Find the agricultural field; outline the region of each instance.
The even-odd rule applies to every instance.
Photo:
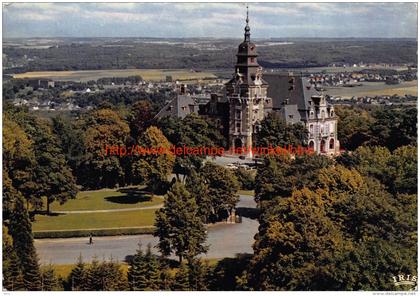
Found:
[[[408,95],[417,96],[418,94],[417,80],[413,81],[405,82],[395,85],[387,85],[382,82],[362,82],[363,86],[347,87],[327,87],[325,93],[326,94],[334,96],[348,97],[359,96],[357,97],[366,96],[379,96],[383,95],[388,96],[396,95],[401,96]]]
[[[113,69],[109,70],[93,70],[71,71],[47,71],[27,72],[13,75],[14,78],[33,78],[48,79],[56,81],[65,81],[86,82],[92,80],[97,80],[101,78],[120,77],[140,76],[147,81],[165,81],[166,76],[171,76],[173,80],[211,79],[216,77],[213,73],[207,72],[195,72],[188,70],[175,70],[153,69]]]

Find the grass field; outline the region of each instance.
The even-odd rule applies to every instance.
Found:
[[[153,206],[163,202],[163,198],[159,196],[152,196],[142,191],[141,188],[123,188],[125,189],[113,190],[83,191],[78,193],[75,199],[69,200],[61,206],[58,202],[51,203],[51,211],[61,211],[84,210],[99,210],[116,209],[135,208]]]
[[[363,82],[363,86],[347,87],[331,87],[326,89],[325,94],[336,96],[348,97],[359,96],[374,96],[387,95],[391,96],[395,94],[399,96],[410,95],[417,96],[418,92],[417,85],[418,81],[416,79],[415,81],[403,82],[401,84],[393,85],[387,85],[382,82]]]
[[[154,69],[112,69],[108,70],[94,70],[72,71],[49,71],[27,72],[13,75],[14,78],[39,78],[50,79],[56,81],[73,81],[84,82],[109,77],[118,77],[141,76],[144,80],[151,81],[164,81],[167,76],[172,76],[172,80],[188,80],[195,79],[216,78],[215,74],[208,72],[192,72],[188,70],[176,70]]]
[[[33,231],[55,231],[64,230],[87,229],[104,229],[111,228],[134,227],[139,227],[150,226],[154,224],[155,214],[156,209],[145,209],[143,210],[136,210],[120,212],[102,212],[98,213],[68,214],[61,214],[48,216],[46,215],[36,215],[33,225]]]

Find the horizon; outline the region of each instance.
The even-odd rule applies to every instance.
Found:
[[[182,38],[201,38],[238,39],[243,35],[246,13],[245,5],[241,3],[151,3],[68,3],[10,3],[3,6],[3,35],[5,39],[22,38]],[[272,38],[356,38],[417,39],[417,3],[306,3],[296,2],[294,3],[249,3],[251,36],[254,40]]]

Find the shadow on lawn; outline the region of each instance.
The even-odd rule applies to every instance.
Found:
[[[141,202],[150,201],[151,199],[151,193],[144,190],[133,188],[125,188],[127,189],[122,189],[118,190],[119,192],[124,193],[125,193],[125,195],[119,196],[115,196],[105,197],[106,200],[114,203],[125,204],[135,204]]]

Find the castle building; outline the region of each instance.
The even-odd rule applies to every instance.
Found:
[[[232,79],[227,82],[225,86],[225,96],[229,105],[229,142],[231,147],[253,147],[253,136],[257,131],[260,123],[264,118],[267,111],[271,105],[271,101],[267,96],[268,83],[262,78],[262,70],[257,61],[256,45],[250,41],[250,31],[248,14],[247,10],[246,27],[245,25],[244,41],[238,46],[237,61],[235,68],[235,72]]]
[[[309,78],[301,74],[291,73],[263,73],[262,67],[258,64],[256,46],[251,40],[250,35],[249,18],[247,13],[244,40],[238,47],[237,60],[233,76],[225,85],[224,94],[220,95],[215,94],[206,98],[202,98],[182,92],[158,113],[157,117],[168,116],[178,116],[183,118],[190,113],[194,112],[204,116],[215,118],[221,127],[222,133],[228,138],[229,148],[252,147],[255,143],[255,136],[258,131],[261,122],[269,112],[276,112],[289,124],[302,123],[308,131],[308,141],[307,146],[317,153],[325,155],[335,155],[339,153],[339,142],[337,136],[337,118],[332,105],[328,103],[324,95],[311,83]],[[252,157],[251,153],[248,157]]]

